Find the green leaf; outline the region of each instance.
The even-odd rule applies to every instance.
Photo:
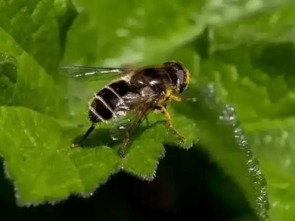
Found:
[[[267,179],[271,205],[270,215],[275,220],[292,220],[294,217],[294,212],[290,209],[294,207],[294,193],[295,180],[293,171],[294,165],[294,126],[295,124],[294,117],[287,117],[289,118],[267,120],[267,119],[246,125],[246,129],[252,142],[256,152],[259,157],[261,163],[261,167]]]
[[[198,132],[197,134],[199,146],[203,146],[214,161],[218,163],[223,170],[228,174],[239,184],[252,208],[255,210],[257,217],[263,220],[268,220],[268,198],[265,180],[261,172],[256,158],[253,154],[244,131],[237,118],[234,108],[229,105],[224,105],[217,101],[213,85],[202,85],[198,87],[195,86],[190,93],[196,95],[198,99],[197,104],[184,107],[179,105],[176,109],[178,113],[188,117],[196,126]]]
[[[195,42],[198,51],[202,56],[199,81],[204,82],[213,82],[222,101],[233,104],[251,145],[260,163],[262,170],[266,177],[270,202],[270,220],[294,220],[294,213],[291,209],[294,205],[293,201],[294,177],[291,172],[293,165],[293,149],[294,144],[291,133],[293,125],[294,107],[294,78],[292,70],[294,69],[294,13],[295,9],[291,2],[281,2],[281,7],[268,7],[258,13],[254,13],[236,20],[226,25],[209,26],[204,35]]]
[[[11,98],[12,95],[15,88],[16,83],[17,79],[16,66],[16,62],[14,58],[12,57],[7,56],[3,54],[0,54],[0,63],[1,67],[0,72],[0,91],[2,92],[0,96],[0,104],[4,104],[8,103]]]
[[[1,17],[0,22],[0,27],[17,42],[22,49],[33,56],[35,60],[47,70],[50,73],[56,72],[61,56],[59,40],[59,35],[58,24],[52,1],[41,1],[35,0],[29,1],[20,1],[14,0],[12,1],[1,1],[0,6],[0,13]],[[47,56],[52,54],[52,57]]]
[[[127,1],[119,7],[116,3],[105,0],[95,2],[91,1],[77,1],[77,4],[80,9],[80,13],[68,35],[67,48],[65,56],[64,63],[97,64],[97,62],[107,66],[112,65],[118,66],[124,63],[151,63],[158,62],[162,57],[170,52],[176,47],[185,43],[195,37],[202,29],[204,22],[195,22],[197,15],[206,1],[199,1],[197,2],[192,0],[184,2],[178,0],[172,1],[160,1],[156,4],[144,0],[136,1],[133,0]],[[161,48],[161,53],[157,53],[159,48]]]
[[[292,134],[294,110],[294,78],[291,73],[294,65],[294,44],[290,42],[261,42],[260,40],[250,45],[242,43],[228,48],[221,49],[211,52],[210,58],[203,61],[200,72],[206,74],[200,76],[200,80],[205,82],[210,81],[214,82],[221,100],[234,104],[240,120],[245,129],[249,141],[261,165],[262,170],[265,175],[268,185],[268,189],[270,201],[270,217],[274,220],[293,220],[294,214],[290,209],[293,205],[293,201],[294,177],[291,172],[293,164],[292,158],[294,142],[292,138]],[[215,47],[215,43],[211,41],[213,49]]]
[[[275,0],[273,1],[265,1],[265,7],[262,7],[257,11],[232,22],[226,27],[222,26],[216,28],[216,47],[221,48],[228,48],[234,46],[232,45],[243,43],[252,44],[259,41],[287,41],[294,42],[294,13],[295,7],[293,1],[288,0],[284,1],[279,1]],[[260,4],[256,1],[253,1],[253,7],[257,6]]]
[[[64,53],[65,45],[67,34],[67,30],[69,29],[77,15],[77,12],[75,7],[71,1],[69,0],[55,0],[54,3],[54,7],[58,23],[59,27],[60,46],[62,56]]]
[[[71,193],[87,194],[91,193],[98,183],[102,183],[113,173],[118,169],[118,156],[108,148],[102,148],[84,150],[82,155],[80,150],[72,151],[68,145],[71,137],[64,134],[64,130],[56,120],[26,108],[16,107],[3,107],[0,109],[1,141],[0,150],[4,158],[8,176],[13,179],[17,192],[17,200],[20,205],[37,204],[46,201],[56,201],[66,197]]]
[[[105,0],[95,2],[91,1],[77,1],[80,11],[78,18],[75,21],[71,30],[70,30],[64,62],[69,63],[91,64],[114,65],[129,63],[156,63],[176,48],[194,39],[207,25],[211,25],[223,28],[224,24],[229,24],[254,14],[260,14],[265,11],[265,8],[277,9],[280,5],[286,5],[293,2],[290,0],[274,0],[270,1],[266,0],[254,1],[252,2],[241,0],[234,2],[230,0],[223,0],[218,3],[214,0],[206,1],[188,1],[184,2],[179,0],[169,1],[160,1],[156,4],[144,0],[136,1],[132,0],[126,1],[124,5],[118,6],[112,2]],[[157,50],[161,47],[161,51]]]
[[[128,153],[122,163],[122,168],[126,171],[139,177],[146,180],[152,180],[156,175],[156,171],[160,158],[164,156],[164,148],[163,143],[165,136],[165,125],[157,125],[151,130],[145,130],[141,135],[136,137],[129,149]]]

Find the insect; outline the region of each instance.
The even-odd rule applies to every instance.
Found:
[[[120,150],[120,154],[123,158],[127,146],[129,142],[130,135],[134,130],[150,112],[154,111],[162,113],[164,115],[168,129],[172,131],[183,143],[184,139],[172,126],[171,117],[166,108],[168,103],[172,101],[181,101],[182,99],[179,95],[186,89],[190,81],[190,72],[179,61],[167,61],[160,65],[147,66],[140,68],[116,68],[96,67],[74,66],[65,66],[60,69],[71,74],[76,78],[84,78],[101,75],[107,73],[119,74],[120,78],[111,82],[98,91],[89,103],[89,110],[88,114],[91,125],[84,135],[80,142],[72,144],[72,147],[80,146],[94,129],[97,123],[114,120],[131,114],[133,117],[126,129],[124,133],[123,142]]]

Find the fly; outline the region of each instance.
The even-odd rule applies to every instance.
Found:
[[[116,74],[120,77],[106,85],[96,93],[89,103],[89,110],[88,115],[91,125],[82,138],[78,143],[73,143],[72,147],[81,146],[94,129],[97,123],[111,121],[129,115],[134,116],[124,132],[123,143],[120,150],[120,154],[123,158],[127,146],[129,142],[130,135],[148,114],[153,111],[159,112],[163,114],[168,128],[183,142],[184,138],[176,130],[172,125],[171,117],[166,108],[171,101],[180,101],[183,99],[179,96],[186,89],[190,81],[190,72],[179,61],[169,61],[159,65],[155,65],[138,68],[114,68],[96,67],[74,66],[69,66],[61,67],[62,71],[67,72],[76,78],[90,79],[98,77],[103,74]]]

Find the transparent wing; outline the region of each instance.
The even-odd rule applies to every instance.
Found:
[[[114,121],[110,130],[110,135],[113,140],[123,140],[128,132],[129,136],[141,125],[142,121],[146,119],[148,112],[149,114],[150,109],[147,109],[143,111],[139,113],[140,112],[133,112],[128,114],[128,115]]]
[[[133,113],[134,114],[129,114],[126,116],[120,117],[113,121],[111,126],[110,129],[110,135],[111,139],[116,140],[123,140],[123,139],[128,131],[128,129],[132,124],[136,117],[137,116]]]
[[[151,95],[147,97],[140,97],[140,95],[132,93],[128,93],[130,94],[126,96],[122,105],[118,104],[116,111],[117,113],[121,111],[121,116],[114,121],[110,130],[110,135],[113,140],[122,140],[126,135],[126,133],[131,134],[142,122],[145,118],[147,121],[147,114],[154,109],[154,107],[160,97],[157,95]],[[127,108],[131,107],[130,112]]]
[[[95,81],[107,76],[112,77],[120,75],[125,74],[125,70],[121,68],[102,67],[98,67],[78,66],[63,66],[59,68],[59,70],[60,74],[67,77],[85,80]]]

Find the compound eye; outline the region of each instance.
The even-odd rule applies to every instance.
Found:
[[[178,70],[177,73],[178,79],[178,83],[179,93],[182,93],[186,87],[187,85],[184,78],[185,78],[185,72],[181,70]]]

